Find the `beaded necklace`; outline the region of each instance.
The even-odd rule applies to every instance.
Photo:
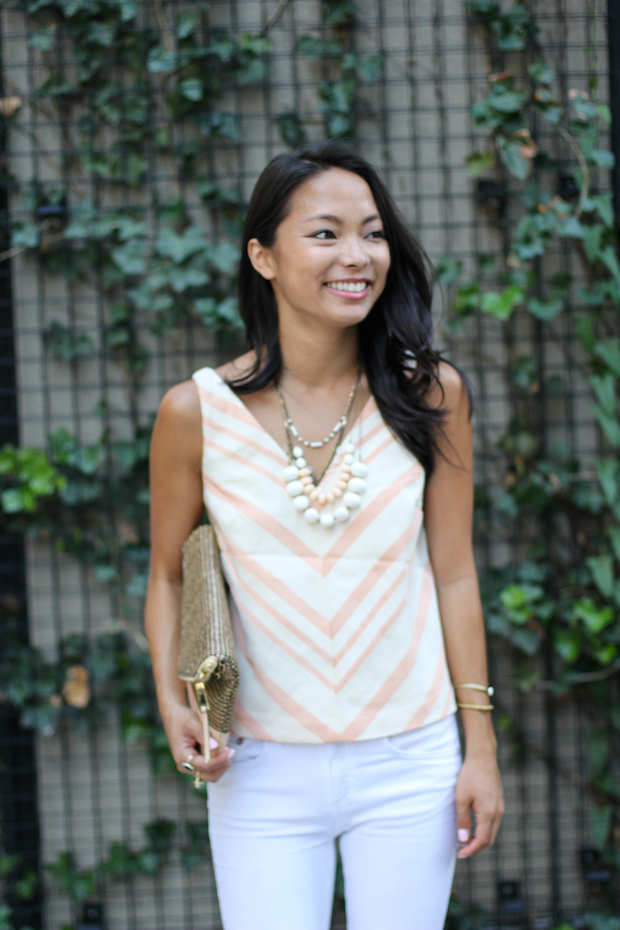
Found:
[[[361,422],[359,433],[359,444],[355,460],[355,445],[350,438],[335,447],[328,463],[319,478],[315,480],[312,469],[307,463],[300,443],[309,448],[322,448],[345,429],[357,392],[361,375],[360,367],[348,399],[346,411],[325,439],[317,441],[304,440],[294,425],[279,386],[276,386],[282,410],[287,441],[289,464],[283,471],[282,476],[295,509],[301,513],[309,524],[319,523],[325,528],[331,528],[338,522],[347,522],[351,511],[360,506],[361,500],[359,495],[365,491],[368,468],[361,460]],[[333,465],[339,465],[341,454],[343,460],[336,483],[328,492],[321,487],[321,482]],[[334,511],[326,508],[336,503]]]

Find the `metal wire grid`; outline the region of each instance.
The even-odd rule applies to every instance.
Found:
[[[477,146],[467,107],[485,91],[489,63],[478,31],[465,19],[460,2],[421,3],[368,0],[362,4],[362,27],[356,40],[360,51],[379,52],[384,60],[380,82],[362,91],[369,108],[358,122],[357,139],[362,151],[376,163],[433,259],[447,252],[474,268],[479,254],[501,254],[501,242],[465,176],[463,156]],[[541,693],[525,696],[511,685],[516,673],[511,659],[501,650],[492,650],[494,680],[501,684],[502,700],[533,743],[546,749],[547,760],[530,756],[522,766],[511,763],[509,742],[500,741],[509,804],[505,823],[493,853],[459,868],[455,885],[461,897],[494,908],[499,879],[520,879],[529,906],[543,927],[546,917],[580,909],[583,899],[575,852],[589,842],[584,794],[555,776],[560,764],[585,774],[583,722],[574,713],[552,706]],[[189,324],[175,336],[156,341],[145,328],[141,336],[154,354],[140,391],[125,382],[103,351],[92,361],[61,365],[45,356],[39,334],[55,318],[100,340],[108,316],[96,267],[92,290],[53,280],[19,258],[14,264],[16,325],[22,440],[39,444],[56,427],[67,424],[78,438],[93,442],[103,425],[116,434],[126,432],[132,417],[153,411],[167,387],[216,359],[214,343]],[[158,815],[199,818],[194,798],[173,782],[153,779],[141,755],[125,747],[113,728],[78,738],[67,732],[36,742],[44,860],[67,847],[84,865],[102,856],[111,838],[140,843],[140,824]],[[569,387],[561,399],[542,399],[540,433],[561,435],[575,453],[593,452],[596,446],[584,387],[574,375],[576,350],[568,325],[561,321],[543,332],[536,326],[521,324],[504,334],[496,323],[477,317],[468,331],[454,342],[453,351],[474,379],[478,398],[477,432],[479,481],[488,486],[497,481],[493,446],[510,416],[510,399],[503,380],[505,353],[536,351],[541,378],[561,372]],[[241,143],[204,144],[208,176],[247,197],[260,168],[283,147],[273,117],[293,108],[319,137],[322,119],[316,101],[317,72],[292,51],[299,36],[320,26],[319,3],[291,2],[273,31],[269,73],[259,88],[227,93],[226,102],[241,121]],[[67,109],[59,120],[40,105],[25,105],[19,125],[21,143],[11,142],[11,166],[20,178],[87,192],[100,206],[121,205],[129,213],[154,215],[159,204],[178,191],[198,221],[208,224],[191,181],[149,147],[147,197],[132,195],[125,185],[121,196],[98,177],[76,172],[71,134],[77,116]],[[86,570],[43,546],[29,548],[29,608],[33,641],[51,650],[68,630],[96,631],[120,611],[94,583]],[[213,885],[207,871],[188,879],[180,870],[169,869],[164,883],[128,879],[106,902],[110,927],[219,927]],[[603,3],[582,1],[558,2],[534,4],[544,50],[556,65],[564,100],[570,86],[584,87],[590,74],[598,75],[603,99],[606,58]],[[45,73],[29,43],[34,23],[7,3],[3,15],[4,84],[31,100]],[[211,5],[210,18],[237,31],[264,28],[274,3],[221,1]],[[486,566],[522,551],[523,539],[485,540],[481,543],[480,562]],[[46,888],[47,927],[69,917],[63,897]],[[156,114],[159,89],[151,82],[153,134],[162,120]],[[570,257],[562,250],[548,260],[567,270]],[[66,47],[60,44],[58,64],[70,71]],[[122,94],[124,90],[123,62],[113,62]],[[185,126],[174,123],[175,142],[186,141]],[[139,15],[154,22],[152,4],[144,2]],[[91,413],[99,400],[107,401],[103,419]],[[173,1],[166,6],[172,13],[183,6]],[[12,204],[13,219],[19,218],[19,202]]]

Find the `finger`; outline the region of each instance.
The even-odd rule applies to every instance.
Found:
[[[470,841],[470,842],[460,848],[457,854],[457,858],[460,859],[470,858],[487,848],[487,844],[478,839],[475,835]]]
[[[458,858],[466,858],[475,855],[490,845],[492,823],[492,819],[487,816],[480,819],[477,818],[475,835],[464,845],[458,851]]]
[[[503,817],[504,810],[502,805],[494,817],[492,826],[491,833],[490,845],[494,845],[499,828]]]
[[[230,756],[227,756],[221,764],[220,762],[217,766],[208,768],[208,770],[197,773],[202,780],[213,782],[217,781],[228,769],[230,766]]]
[[[461,798],[457,795],[456,799],[457,827],[457,836],[460,843],[464,844],[469,841],[471,833],[471,800],[466,798]]]
[[[223,766],[228,766],[235,752],[235,749],[225,748],[212,756],[208,762],[201,757],[193,761],[197,770],[205,775]]]

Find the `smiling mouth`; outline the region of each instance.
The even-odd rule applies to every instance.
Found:
[[[353,293],[358,294],[363,292],[369,288],[371,282],[367,280],[363,281],[347,282],[326,282],[325,286],[329,287],[331,289],[349,293]]]

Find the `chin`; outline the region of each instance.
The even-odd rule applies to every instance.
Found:
[[[335,322],[339,321],[347,325],[361,322],[369,313],[376,300],[372,295],[370,295],[360,303],[339,301],[335,307],[330,299],[327,307],[324,302],[321,311],[321,315],[330,319]]]

